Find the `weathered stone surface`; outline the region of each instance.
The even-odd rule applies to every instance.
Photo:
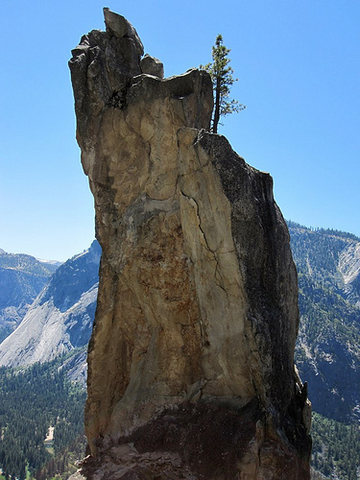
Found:
[[[80,471],[77,472],[71,475],[68,479],[69,480],[86,480],[86,477],[83,476]]]
[[[89,347],[88,400],[86,410],[86,431],[92,456],[85,461],[82,472],[89,479],[160,479],[174,478],[231,480],[240,479],[308,479],[310,447],[308,405],[305,388],[294,370],[293,357],[298,324],[297,277],[290,250],[287,227],[273,198],[271,177],[251,167],[233,151],[225,138],[208,132],[212,106],[212,85],[209,75],[202,71],[191,70],[180,76],[162,80],[152,75],[141,74],[139,54],[126,36],[113,35],[106,12],[107,32],[91,31],[74,51],[70,62],[77,118],[77,138],[82,151],[82,163],[95,199],[96,233],[102,248],[99,292],[95,324]]]
[[[139,55],[143,55],[144,51],[143,45],[134,27],[122,16],[112,11],[105,6],[103,10],[105,19],[106,31],[115,36],[119,38],[125,38],[131,39],[135,46],[136,50]]]
[[[158,59],[147,54],[141,59],[140,64],[140,65],[142,72],[142,73],[152,75],[161,78],[165,77],[164,76],[164,70],[162,62]]]

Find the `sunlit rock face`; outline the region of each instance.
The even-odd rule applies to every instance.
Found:
[[[88,353],[88,398],[86,410],[86,429],[91,455],[85,462],[82,472],[88,479],[163,479],[172,478],[232,480],[239,479],[309,479],[310,440],[308,435],[310,410],[305,389],[294,370],[293,357],[298,324],[297,277],[290,250],[287,227],[273,198],[271,177],[251,167],[233,151],[225,137],[208,133],[213,102],[211,77],[204,71],[191,70],[180,76],[162,79],[162,63],[155,58],[141,62],[143,46],[134,28],[122,17],[105,9],[106,32],[93,31],[83,37],[70,62],[77,120],[77,138],[81,149],[82,163],[95,199],[96,234],[102,248],[99,291],[95,323]]]

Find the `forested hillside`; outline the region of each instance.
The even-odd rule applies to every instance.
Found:
[[[5,476],[24,480],[27,473],[38,480],[51,479],[55,473],[62,473],[65,480],[69,473],[75,471],[74,462],[75,457],[79,458],[83,456],[85,443],[83,433],[83,409],[86,393],[84,389],[70,382],[65,368],[59,368],[64,359],[60,358],[56,361],[43,364],[36,364],[23,371],[18,371],[4,367],[0,367],[0,430],[1,434],[0,449],[0,465]],[[53,438],[45,442],[50,427],[54,427]]]
[[[359,472],[360,432],[357,424],[344,424],[325,417],[313,411],[312,426],[312,436],[313,440],[312,457],[312,466],[316,470],[331,478],[337,478],[341,480],[357,480],[359,477]]]
[[[292,250],[298,273],[299,292],[300,326],[296,349],[296,362],[303,380],[308,382],[309,396],[315,413],[313,417],[313,466],[325,475],[342,480],[356,480],[360,475],[360,438],[358,424],[360,417],[360,309],[359,305],[360,255],[360,240],[351,234],[331,230],[311,229],[289,222]]]
[[[315,411],[335,420],[351,422],[360,417],[360,309],[358,305],[357,283],[360,276],[360,266],[356,257],[348,260],[353,266],[351,280],[344,272],[344,257],[349,250],[355,251],[358,245],[360,250],[360,240],[352,235],[330,230],[312,230],[290,223],[291,245],[298,272],[299,294],[299,304],[301,319],[296,351],[296,362],[302,376],[309,384],[309,394]]]

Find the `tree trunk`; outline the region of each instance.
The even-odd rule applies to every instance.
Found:
[[[212,133],[217,133],[217,127],[219,122],[220,116],[220,94],[221,84],[219,76],[217,76],[216,79],[215,100],[215,107],[214,116],[213,120]]]

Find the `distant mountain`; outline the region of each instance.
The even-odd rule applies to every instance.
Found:
[[[60,355],[79,347],[86,346],[90,337],[96,306],[98,282],[98,272],[101,250],[98,242],[94,241],[89,249],[64,263],[54,273],[45,289],[39,294],[14,332],[5,339],[0,345],[0,366],[17,366],[49,361]]]
[[[360,240],[353,235],[337,231],[320,229],[314,230],[289,222],[292,250],[298,272],[299,292],[299,304],[301,319],[296,351],[296,362],[303,380],[308,381],[309,387],[309,394],[314,410],[329,418],[339,421],[352,422],[360,418]]]
[[[0,342],[8,336],[17,326],[25,315],[28,309],[36,297],[44,287],[49,280],[50,276],[54,273],[60,264],[59,262],[51,262],[39,260],[29,255],[23,254],[12,254],[0,249]]]

